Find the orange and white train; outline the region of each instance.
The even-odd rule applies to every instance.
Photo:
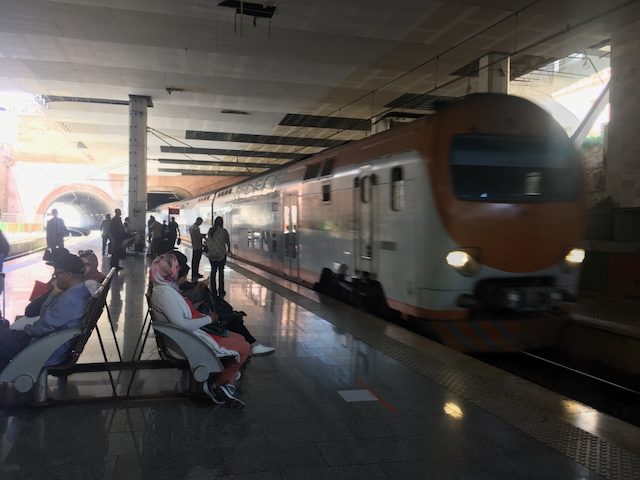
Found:
[[[562,128],[545,110],[522,98],[495,94],[477,94],[453,102],[430,116],[253,177],[207,195],[159,207],[162,213],[169,207],[180,208],[179,222],[183,231],[199,216],[204,217],[203,234],[214,216],[222,216],[230,233],[233,256],[374,310],[417,323],[443,343],[465,351],[518,350],[548,343],[568,303],[575,297],[584,250],[578,248],[585,225],[585,205],[580,157]]]

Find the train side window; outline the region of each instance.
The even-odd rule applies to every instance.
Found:
[[[321,173],[321,176],[325,176],[330,175],[332,174],[335,163],[336,157],[334,157],[328,159],[324,161]]]
[[[368,203],[369,201],[369,197],[370,181],[369,177],[366,176],[361,179],[360,184],[360,199],[362,203]]]
[[[318,173],[319,173],[320,169],[321,162],[316,162],[311,164],[307,165],[303,180],[308,180],[317,177]]]
[[[322,185],[322,202],[325,203],[329,203],[331,200],[331,185],[330,183],[326,183]]]
[[[391,172],[391,209],[394,211],[401,211],[404,206],[404,183],[403,172],[402,167],[394,167]]]
[[[273,253],[277,252],[277,232],[273,232],[272,230],[271,234],[272,242],[272,251]]]

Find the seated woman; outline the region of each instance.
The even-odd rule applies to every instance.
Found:
[[[190,268],[187,264],[187,257],[179,251],[173,251],[172,253],[176,258],[180,266],[177,283],[180,289],[180,293],[200,311],[216,320],[218,315],[215,310],[215,301],[211,292],[205,282],[193,284],[187,278]],[[251,356],[263,356],[272,354],[276,349],[273,347],[261,344],[252,336],[241,317],[242,316],[229,316],[226,326],[229,331],[242,335],[251,347]]]
[[[102,272],[98,271],[98,260],[96,254],[91,250],[79,250],[78,254],[85,268],[84,273],[84,280],[94,280],[99,283],[102,283],[106,277]]]
[[[179,268],[179,264],[175,256],[171,254],[157,256],[150,267],[150,277],[153,287],[151,299],[154,308],[160,311],[167,319],[171,323],[193,332],[213,322],[210,316],[194,318],[188,304],[179,292],[177,283]],[[230,333],[228,337],[209,334],[215,343],[223,348],[237,352],[239,360],[223,360],[226,369],[217,376],[217,385],[210,380],[203,383],[203,389],[215,403],[224,404],[233,408],[241,408],[245,405],[235,394],[235,381],[241,376],[239,371],[249,357],[250,347],[240,334]]]

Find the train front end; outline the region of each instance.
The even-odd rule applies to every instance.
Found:
[[[583,177],[578,153],[560,125],[544,110],[521,98],[502,95],[483,94],[468,98],[438,113],[431,126],[429,174],[436,208],[441,221],[443,233],[430,250],[438,258],[426,288],[441,292],[447,303],[459,313],[458,320],[429,323],[442,341],[462,350],[480,351],[519,350],[552,344],[565,313],[577,294],[579,268],[585,252],[579,247],[585,224]]]

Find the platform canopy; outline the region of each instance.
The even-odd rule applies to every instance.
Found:
[[[408,120],[432,111],[441,103],[477,91],[481,58],[491,53],[506,53],[511,57],[510,77],[511,81],[574,52],[600,52],[618,26],[640,18],[639,1],[471,0],[450,1],[412,0],[267,0],[262,4],[232,0],[0,0],[0,114],[20,114],[21,122],[13,155],[21,161],[41,161],[43,156],[62,162],[88,162],[107,172],[125,173],[128,156],[128,101],[130,95],[149,96],[148,174],[218,175],[231,183],[234,174],[260,171],[371,134],[375,124],[386,115]]]

